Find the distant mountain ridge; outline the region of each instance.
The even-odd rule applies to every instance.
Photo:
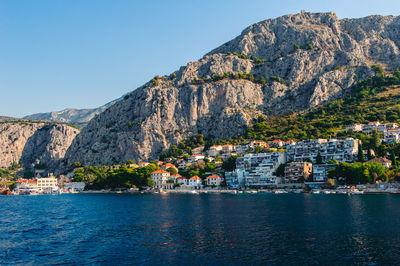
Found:
[[[114,104],[119,101],[123,99],[123,97],[121,97],[97,108],[87,109],[81,109],[69,108],[59,111],[50,112],[44,113],[38,113],[30,115],[23,117],[23,119],[39,120],[46,121],[51,121],[61,123],[73,124],[79,127],[83,127],[93,118],[97,115],[101,113]]]

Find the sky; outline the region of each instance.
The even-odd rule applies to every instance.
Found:
[[[339,0],[331,1],[311,0],[307,1],[295,0],[272,1],[268,0],[220,0],[142,0],[0,0],[0,116],[22,117],[29,114],[61,110],[67,108],[92,108],[100,106],[137,88],[156,75],[167,75],[192,61],[198,60],[206,53],[239,35],[243,29],[252,24],[270,18],[274,18],[282,15],[298,13],[302,10],[309,12],[323,12],[334,11],[339,18],[353,18],[376,14],[387,15],[399,15],[400,7],[400,0],[361,1],[357,0]]]

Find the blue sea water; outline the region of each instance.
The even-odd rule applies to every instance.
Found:
[[[400,263],[400,195],[363,195],[257,194],[226,195],[218,194],[137,194],[133,195],[115,194],[71,194],[73,195],[0,196],[0,264],[20,264],[24,265],[51,264],[74,264],[117,265],[129,264],[164,265],[227,265],[246,264],[289,265],[392,265]]]

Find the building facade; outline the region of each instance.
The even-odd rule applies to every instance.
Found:
[[[51,177],[41,178],[37,178],[37,186],[39,190],[43,192],[49,190],[57,190],[58,188],[58,180],[53,176],[49,176]]]
[[[170,187],[170,184],[168,183],[170,175],[171,174],[167,171],[163,170],[158,170],[151,173],[150,176],[154,183],[154,188],[162,189],[165,188]]]
[[[312,173],[312,169],[313,167],[312,163],[308,162],[291,162],[285,168],[285,179],[287,183],[294,183],[306,181],[309,179]]]
[[[358,139],[348,138],[344,140],[332,139],[328,140],[324,139],[316,139],[300,141],[296,143],[287,146],[287,161],[295,161],[299,162],[303,161],[310,160],[315,163],[319,152],[321,154],[323,163],[333,159],[340,161],[351,162],[357,159],[359,143]]]
[[[201,189],[202,187],[202,182],[201,178],[197,176],[194,176],[189,179],[188,180],[188,186],[192,189]]]
[[[217,186],[217,187],[221,186],[222,181],[223,181],[222,177],[221,177],[217,175],[213,175],[206,177],[206,185],[209,186]]]
[[[313,167],[313,180],[316,182],[327,182],[328,178],[328,171],[337,167],[339,165],[335,164],[319,164],[317,165],[315,164],[311,167]]]
[[[274,174],[279,166],[280,165],[286,163],[286,157],[285,153],[281,152],[276,152],[272,153],[247,154],[242,157],[238,157],[236,161],[236,174],[237,185],[240,185],[242,179],[245,187],[262,187],[270,185],[276,184],[278,179]],[[234,185],[233,183],[228,184],[228,180],[227,182],[228,185]]]

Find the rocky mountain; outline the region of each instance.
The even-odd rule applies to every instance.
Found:
[[[8,167],[14,162],[21,163],[28,168],[35,164],[45,164],[50,169],[54,169],[58,164],[60,159],[64,158],[65,153],[75,137],[79,133],[78,129],[66,125],[51,123],[47,123],[41,122],[35,123],[19,120],[0,123],[0,167]]]
[[[270,115],[310,109],[346,95],[359,80],[374,75],[370,65],[380,65],[389,71],[400,67],[400,17],[390,16],[373,16],[357,19],[338,19],[335,13],[302,13],[273,18],[249,26],[237,37],[212,51],[196,62],[191,62],[167,77],[158,77],[132,92],[126,97],[92,119],[74,140],[65,157],[65,165],[78,160],[86,164],[106,164],[128,160],[147,160],[157,158],[160,152],[196,133],[201,133],[208,137],[227,138],[242,132],[252,119],[261,114]]]
[[[4,116],[0,116],[0,122],[1,122],[7,121],[16,120],[15,118]]]
[[[45,113],[40,113],[29,115],[24,117],[24,119],[36,120],[45,121],[51,121],[55,122],[72,124],[80,127],[84,127],[92,118],[101,113],[108,108],[123,98],[121,97],[97,108],[89,109],[80,109],[68,108],[61,111],[57,111]]]

